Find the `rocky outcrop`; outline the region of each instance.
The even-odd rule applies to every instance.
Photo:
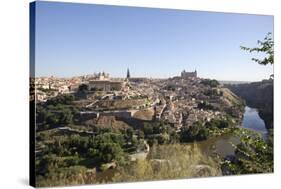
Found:
[[[243,99],[245,100],[247,105],[253,108],[257,108],[259,110],[259,114],[261,118],[265,121],[266,126],[268,129],[273,128],[273,80],[269,79],[271,80],[264,80],[260,82],[256,82],[240,84],[232,84],[224,85],[227,87],[237,95]]]
[[[192,166],[192,172],[194,177],[206,177],[214,175],[214,173],[218,172],[216,171],[218,170],[208,165],[195,165],[197,166]]]

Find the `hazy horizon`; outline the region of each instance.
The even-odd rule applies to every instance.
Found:
[[[94,73],[98,73],[100,72],[96,72],[92,73],[87,73],[79,75],[67,76],[58,76],[54,75],[42,76],[36,76],[36,78],[43,77],[49,77],[62,78],[67,79],[75,77],[79,77],[89,75],[93,75]],[[244,83],[249,82],[257,82],[262,80],[264,79],[258,80],[251,80],[253,81],[247,80],[221,80],[214,78],[210,78],[202,77],[198,76],[198,78],[207,79],[215,79],[219,81],[220,82],[246,82]],[[167,78],[161,77],[163,78],[159,77],[150,77],[136,76],[130,77],[133,78],[140,78],[157,79],[168,79],[173,77],[180,76],[180,75],[181,74],[170,77],[165,77]],[[126,75],[119,77],[112,77],[109,72],[109,77],[109,78],[118,79],[126,78]],[[263,78],[266,79],[270,79],[268,78]],[[108,72],[104,72],[107,73],[108,73]]]
[[[273,65],[263,66],[250,60],[257,55],[240,50],[240,45],[255,47],[258,40],[262,40],[268,32],[273,32],[273,16],[240,14],[181,10],[101,5],[36,1],[36,5],[35,62],[36,77],[46,76],[69,77],[84,75],[105,71],[112,77],[125,77],[127,68],[130,68],[131,77],[167,78],[180,75],[182,70],[191,71],[197,70],[199,77],[228,81],[258,81],[269,78],[273,71]]]

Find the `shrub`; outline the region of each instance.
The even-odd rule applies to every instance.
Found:
[[[144,160],[137,160],[136,162],[132,162],[128,165],[123,167],[119,167],[116,173],[113,178],[113,182],[120,182],[127,181],[125,182],[139,181],[161,179],[166,179],[185,178],[205,176],[216,176],[221,175],[220,167],[218,163],[213,159],[204,155],[199,149],[196,145],[191,145],[171,144],[169,145],[154,145],[151,149],[149,156]]]
[[[229,120],[227,119],[228,120],[218,119],[212,119],[211,121],[206,123],[206,127],[210,129],[215,128],[224,129],[222,128],[227,128],[231,125]]]
[[[207,86],[213,87],[213,88],[218,86],[219,84],[219,82],[217,80],[213,79],[214,80],[209,79],[205,79],[200,82],[200,83]]]
[[[234,156],[226,156],[222,165],[223,174],[226,175],[249,174],[256,173],[269,173],[273,172],[273,149],[272,136],[269,136],[267,141],[263,140],[260,136],[256,135],[254,131],[250,131],[245,129],[239,129],[237,132],[241,142],[234,147],[236,148]]]
[[[208,138],[209,134],[209,132],[207,128],[200,122],[196,122],[191,126],[187,127],[183,127],[180,133],[180,141],[183,142],[188,142],[204,140]]]
[[[205,101],[198,103],[198,106],[196,106],[200,109],[210,110],[214,110],[215,108],[209,103]]]

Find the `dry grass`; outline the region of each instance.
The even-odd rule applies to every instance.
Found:
[[[143,120],[152,120],[154,113],[152,110],[139,110],[141,111],[137,111],[133,116],[135,118]]]
[[[211,158],[204,155],[203,154],[196,145],[187,145],[173,144],[171,145],[166,145],[153,147],[147,159],[145,160],[140,160],[120,169],[119,173],[114,176],[113,181],[116,182],[120,182],[153,180],[170,179],[189,178],[196,177],[217,176],[221,175],[220,167],[218,162]]]
[[[229,106],[233,106],[232,105],[241,103],[239,97],[232,92],[228,89],[226,88],[222,88],[221,91],[223,91],[223,96],[225,97],[224,99],[225,103]]]

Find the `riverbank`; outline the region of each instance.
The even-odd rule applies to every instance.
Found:
[[[234,155],[235,151],[235,150],[234,146],[238,144],[239,144],[240,140],[237,134],[237,132],[242,132],[244,131],[239,131],[240,128],[232,128],[231,130],[229,129],[214,137],[212,137],[204,141],[197,142],[199,148],[207,155],[212,155],[216,154],[220,156],[220,157],[224,157],[228,155]],[[246,106],[245,109],[243,116],[243,119],[241,124],[241,128],[256,132],[261,135],[264,139],[266,139],[268,135],[268,131],[266,128],[265,123],[261,118],[258,113],[257,109]]]
[[[107,170],[98,176],[99,182],[104,181],[109,182],[118,181],[122,181],[122,179],[128,179],[132,181],[137,181],[139,177],[142,181],[145,177],[150,180],[157,179],[157,174],[160,179],[160,173],[151,173],[156,170],[160,171],[164,169],[171,172],[166,166],[171,166],[171,159],[178,161],[184,157],[189,158],[185,152],[194,157],[196,156],[203,161],[210,160],[217,163],[214,169],[218,169],[220,160],[222,162],[225,157],[235,155],[235,146],[241,142],[239,136],[247,131],[255,133],[256,132],[263,134],[266,130],[264,122],[259,116],[257,110],[246,106],[241,124],[241,127],[234,127],[221,129],[216,133],[212,133],[212,136],[206,140],[180,144],[172,144],[156,145],[152,147],[146,157],[130,163],[124,167],[119,167],[116,169]],[[203,165],[202,163],[194,166],[193,167],[208,169],[205,172],[212,166],[208,165]],[[186,178],[195,177],[196,170],[193,173],[189,172],[190,173],[185,172]],[[186,149],[177,155],[178,157],[173,156],[178,149]],[[140,177],[140,171],[144,171],[147,176]],[[185,165],[184,164],[180,167],[176,166],[175,169],[181,170]],[[131,176],[127,175],[131,170],[134,170],[132,174]],[[173,178],[170,174],[166,173],[168,178]],[[145,168],[148,169],[152,169],[149,171],[140,170]],[[162,179],[165,178],[161,172]],[[185,151],[189,148],[189,152]],[[211,177],[215,175],[207,175]],[[201,170],[202,175],[204,171]]]
[[[273,91],[274,83],[273,79],[268,79],[270,80],[264,80],[260,82],[256,82],[239,84],[225,84],[224,86],[228,88],[234,93],[246,101],[246,104],[259,110],[259,116],[265,121],[265,125],[267,129],[272,129],[273,127]]]

